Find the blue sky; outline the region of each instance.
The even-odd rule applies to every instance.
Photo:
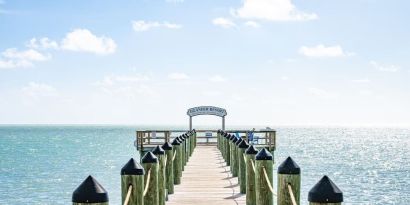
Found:
[[[227,124],[240,125],[385,125],[410,126],[410,62],[410,29],[408,25],[410,2],[402,0],[309,0],[245,0],[213,1],[167,0],[102,1],[98,0],[79,1],[46,1],[0,0],[0,123],[53,123],[74,124],[81,123],[104,124],[185,124],[187,120],[185,113],[187,108],[198,105],[212,105],[224,107],[228,110]],[[211,117],[201,117],[198,122],[206,124],[218,124],[218,120]]]

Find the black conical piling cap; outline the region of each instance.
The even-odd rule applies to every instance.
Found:
[[[85,179],[73,193],[72,198],[72,202],[77,203],[101,203],[108,202],[109,200],[107,191],[105,190],[99,182],[90,175]]]
[[[180,143],[178,139],[176,137],[172,142],[171,144],[174,145],[180,145]]]
[[[143,167],[132,158],[123,166],[123,168],[121,170],[121,175],[144,175],[145,172]]]
[[[141,161],[143,163],[156,163],[158,162],[158,158],[151,152],[147,152],[144,156]]]
[[[263,148],[263,149],[259,151],[255,157],[255,160],[273,160],[273,157],[271,153],[265,148]]]
[[[240,146],[238,145],[244,140],[242,138],[238,138],[238,139],[235,143],[236,146]]]
[[[224,131],[223,136],[224,138],[228,138],[228,134],[225,132]]]
[[[217,131],[218,135],[220,132],[219,128]]]
[[[191,130],[195,133],[196,133],[196,130],[195,129]]]
[[[232,142],[234,139],[238,139],[233,135],[229,134],[230,137],[229,138]]]
[[[246,141],[247,140],[242,140],[241,143],[239,143],[238,147],[242,149],[246,149],[250,146],[249,145]]]
[[[308,201],[310,202],[323,203],[339,203],[343,202],[343,194],[341,190],[334,184],[332,180],[331,180],[325,175],[309,192],[308,197]]]
[[[234,137],[233,136],[232,142],[235,143],[238,141],[238,138]]]
[[[153,149],[152,153],[156,155],[164,155],[165,153],[164,149],[160,148],[162,147],[158,145]]]
[[[254,155],[258,153],[258,150],[253,146],[255,145],[250,145],[248,149],[246,149],[245,153],[247,154]]]
[[[185,141],[185,138],[183,136],[179,136],[179,138],[178,138],[180,141],[181,142]]]
[[[185,138],[189,138],[191,136],[189,134],[185,134]]]
[[[162,145],[162,149],[167,150],[172,150],[172,146],[171,143],[167,142]]]
[[[294,160],[290,157],[289,157],[283,162],[282,162],[278,168],[278,173],[281,174],[300,174],[300,168]]]

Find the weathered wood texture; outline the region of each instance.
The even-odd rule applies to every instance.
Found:
[[[255,163],[255,177],[256,199],[256,205],[272,205],[273,203],[273,194],[270,190],[268,183],[264,174],[263,169],[267,170],[266,171],[267,177],[268,175],[270,185],[274,184],[273,183],[273,165],[272,160],[256,160]]]
[[[165,188],[166,184],[165,171],[166,167],[165,158],[166,155],[157,155],[158,159],[159,159],[158,174],[158,193],[159,199],[158,197],[159,203],[158,201],[159,205],[164,205],[165,203],[165,195],[166,197]]]
[[[129,187],[129,185],[132,185],[132,190],[130,198],[128,205],[142,205],[144,199],[143,195],[144,187],[144,175],[122,175],[121,178],[121,187],[122,199],[122,203],[124,203]]]
[[[169,199],[165,204],[170,205],[245,205],[245,195],[239,193],[239,186],[236,178],[230,174],[229,166],[226,166],[222,157],[216,146],[197,146],[192,156],[183,173],[181,184],[174,187],[174,195],[169,195]]]
[[[170,150],[165,150],[167,158],[165,174],[166,180],[166,184],[167,194],[173,194],[174,192],[174,170],[173,161],[174,149]]]
[[[292,203],[287,184],[290,184],[292,188],[295,198],[296,202],[300,205],[300,190],[301,176],[298,174],[278,174],[278,195],[277,199],[278,205],[292,205]]]
[[[175,159],[173,156],[174,175],[174,184],[177,185],[181,183],[182,169],[182,146],[180,145],[173,145],[173,151],[175,155]]]
[[[246,205],[256,205],[256,199],[255,180],[255,170],[253,169],[255,158],[255,154],[246,154],[246,180],[247,184],[246,189]]]
[[[146,187],[148,182],[149,183],[146,195],[144,197],[144,204],[149,205],[158,205],[159,203],[158,184],[158,174],[159,164],[157,163],[144,163],[142,164],[146,172],[144,179],[145,185]],[[148,173],[151,169],[150,178],[148,181]]]

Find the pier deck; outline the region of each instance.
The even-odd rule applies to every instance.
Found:
[[[165,203],[168,205],[193,205],[191,204],[200,205],[240,205],[245,204],[246,196],[247,195],[239,193],[239,187],[237,177],[232,177],[229,166],[227,166],[216,146],[203,146],[199,145],[195,149],[185,168],[182,176],[182,180],[180,185],[175,186],[175,193],[169,196],[169,200]]]

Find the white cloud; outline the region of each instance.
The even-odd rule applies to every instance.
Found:
[[[336,93],[327,91],[322,89],[316,88],[309,88],[308,90],[309,94],[314,95],[312,96],[318,97],[324,99],[333,99],[338,98],[338,94]]]
[[[57,94],[57,90],[53,87],[47,84],[42,83],[30,82],[29,84],[25,86],[21,89],[23,93],[24,94],[30,97],[35,97],[33,98],[42,97],[56,96]]]
[[[370,64],[375,68],[381,71],[390,72],[396,72],[400,70],[401,69],[400,66],[394,65],[384,65],[374,61],[370,61]]]
[[[145,82],[150,80],[151,78],[150,76],[142,74],[134,74],[130,75],[108,75],[103,78],[103,80],[99,81],[98,81],[93,85],[100,86],[107,86],[105,87],[112,86],[117,84],[136,83]]]
[[[261,25],[254,21],[246,21],[244,24],[245,26],[255,28],[259,28],[260,26]]]
[[[368,83],[371,81],[367,78],[362,78],[364,79],[359,79],[353,80],[353,82],[358,83]]]
[[[216,18],[212,20],[212,23],[217,26],[219,26],[225,28],[230,28],[236,26],[236,24],[229,19],[220,17],[218,18]]]
[[[24,67],[28,67],[33,66],[33,62],[46,61],[51,59],[51,55],[47,54],[48,55],[39,52],[33,49],[23,50],[25,51],[20,51],[15,48],[9,48],[2,52],[3,59],[0,59],[0,68],[9,68]]]
[[[168,75],[168,78],[172,80],[186,80],[190,78],[187,74],[183,73],[172,73]]]
[[[354,53],[346,52],[342,49],[342,47],[338,45],[332,46],[326,46],[321,44],[313,47],[302,46],[299,50],[299,53],[305,56],[310,57],[339,57],[350,56],[354,55]]]
[[[134,30],[134,31],[139,32],[147,31],[153,28],[159,28],[178,29],[182,28],[182,25],[178,24],[171,23],[167,22],[160,22],[154,21],[148,22],[150,21],[137,20],[139,21],[132,21],[132,26]]]
[[[281,80],[285,81],[289,80],[289,77],[285,76],[283,76],[282,75]]]
[[[171,3],[181,3],[185,1],[183,0],[166,0],[166,2]]]
[[[211,77],[210,76],[209,81],[214,82],[226,82],[227,80],[227,79],[219,75],[216,75]]]
[[[292,4],[291,0],[244,0],[242,7],[238,9],[232,10],[231,13],[235,16],[246,19],[252,19],[274,21],[300,21],[313,20],[318,18],[318,15],[314,13],[307,13],[300,11]]]
[[[58,43],[55,41],[53,41],[46,37],[39,39],[33,38],[28,42],[26,46],[30,48],[37,49],[58,49],[59,47]]]
[[[110,54],[115,52],[117,46],[113,39],[103,36],[99,37],[95,35],[87,29],[76,29],[71,32],[66,34],[65,38],[61,41],[61,48],[65,50],[84,52],[88,52],[97,54],[102,55]]]

